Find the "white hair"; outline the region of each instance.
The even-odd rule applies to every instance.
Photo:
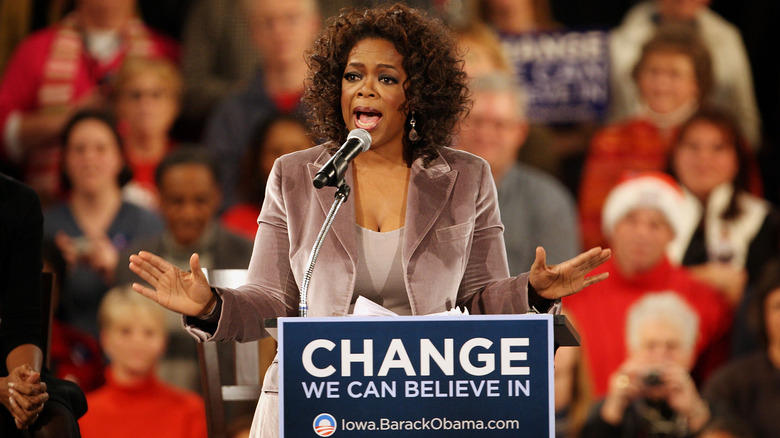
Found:
[[[670,291],[651,293],[642,298],[629,308],[626,323],[626,345],[629,351],[636,351],[639,347],[641,330],[648,322],[663,322],[670,323],[679,328],[681,332],[682,347],[688,352],[692,352],[698,335],[699,323],[699,318],[697,314],[677,293]]]
[[[521,120],[526,120],[526,115],[527,97],[525,91],[515,77],[507,73],[497,72],[475,77],[469,82],[469,90],[472,94],[476,94],[480,92],[508,94],[513,98],[516,110],[515,117]]]

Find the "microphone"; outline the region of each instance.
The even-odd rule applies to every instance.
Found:
[[[339,183],[343,178],[349,163],[360,153],[369,150],[372,140],[370,134],[364,129],[355,129],[349,132],[347,139],[339,149],[316,174],[313,180],[313,185],[318,189],[327,186],[337,187]]]

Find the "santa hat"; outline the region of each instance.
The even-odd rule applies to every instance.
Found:
[[[644,172],[635,174],[621,182],[610,191],[602,210],[602,231],[606,236],[611,234],[617,222],[630,212],[637,208],[653,208],[662,212],[675,234],[681,230],[682,220],[681,215],[685,205],[683,192],[679,185],[668,175],[660,172]]]

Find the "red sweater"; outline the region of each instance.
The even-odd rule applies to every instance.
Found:
[[[207,432],[204,403],[200,396],[194,393],[181,390],[165,384],[152,377],[134,386],[122,386],[116,381],[108,367],[106,374],[106,385],[87,395],[88,411],[79,421],[82,438],[104,437],[121,438],[207,438]]]
[[[671,265],[665,258],[657,267],[648,272],[629,279],[622,275],[611,260],[593,271],[591,275],[609,271],[609,278],[588,288],[582,292],[563,299],[563,310],[572,317],[572,321],[580,335],[583,352],[590,374],[595,397],[602,397],[607,393],[609,376],[616,371],[626,358],[625,325],[628,310],[633,304],[648,293],[671,291],[678,293],[699,315],[699,334],[696,347],[697,367],[703,372],[699,377],[704,378],[725,359],[726,338],[731,325],[731,310],[722,295],[694,278],[683,268]]]

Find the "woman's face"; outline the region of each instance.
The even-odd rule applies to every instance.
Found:
[[[283,155],[308,148],[312,146],[312,142],[304,127],[297,123],[286,120],[282,120],[273,124],[268,131],[262,153],[259,158],[259,165],[263,175],[269,175],[272,167],[275,160]]]
[[[702,199],[706,199],[714,188],[723,183],[733,181],[738,173],[738,159],[735,145],[726,137],[720,128],[713,124],[703,120],[692,123],[682,135],[675,150],[673,158],[673,168],[681,183],[696,196]]]
[[[699,91],[693,62],[688,55],[679,53],[658,51],[649,53],[644,60],[637,77],[637,81],[641,97],[651,110],[662,114],[671,112],[680,108],[686,103],[699,98]]]
[[[371,149],[376,149],[389,144],[397,147],[402,151],[402,139],[406,114],[399,109],[406,100],[404,85],[407,75],[402,65],[403,58],[390,41],[378,38],[367,38],[358,42],[350,52],[342,80],[341,106],[343,118],[349,131],[358,128],[366,129],[371,135],[372,141]]]
[[[765,299],[765,311],[764,318],[766,326],[766,331],[769,345],[777,347],[780,343],[780,288],[778,288],[769,293]]]
[[[119,90],[117,98],[117,114],[120,120],[127,124],[131,136],[151,137],[166,136],[174,122],[179,110],[177,97],[163,78],[153,72],[143,72],[127,82],[122,90]]]
[[[65,149],[64,163],[66,172],[73,188],[74,192],[95,193],[107,187],[118,187],[118,182],[117,178],[123,167],[123,160],[118,143],[111,128],[98,119],[84,119],[74,126],[69,136]]]

